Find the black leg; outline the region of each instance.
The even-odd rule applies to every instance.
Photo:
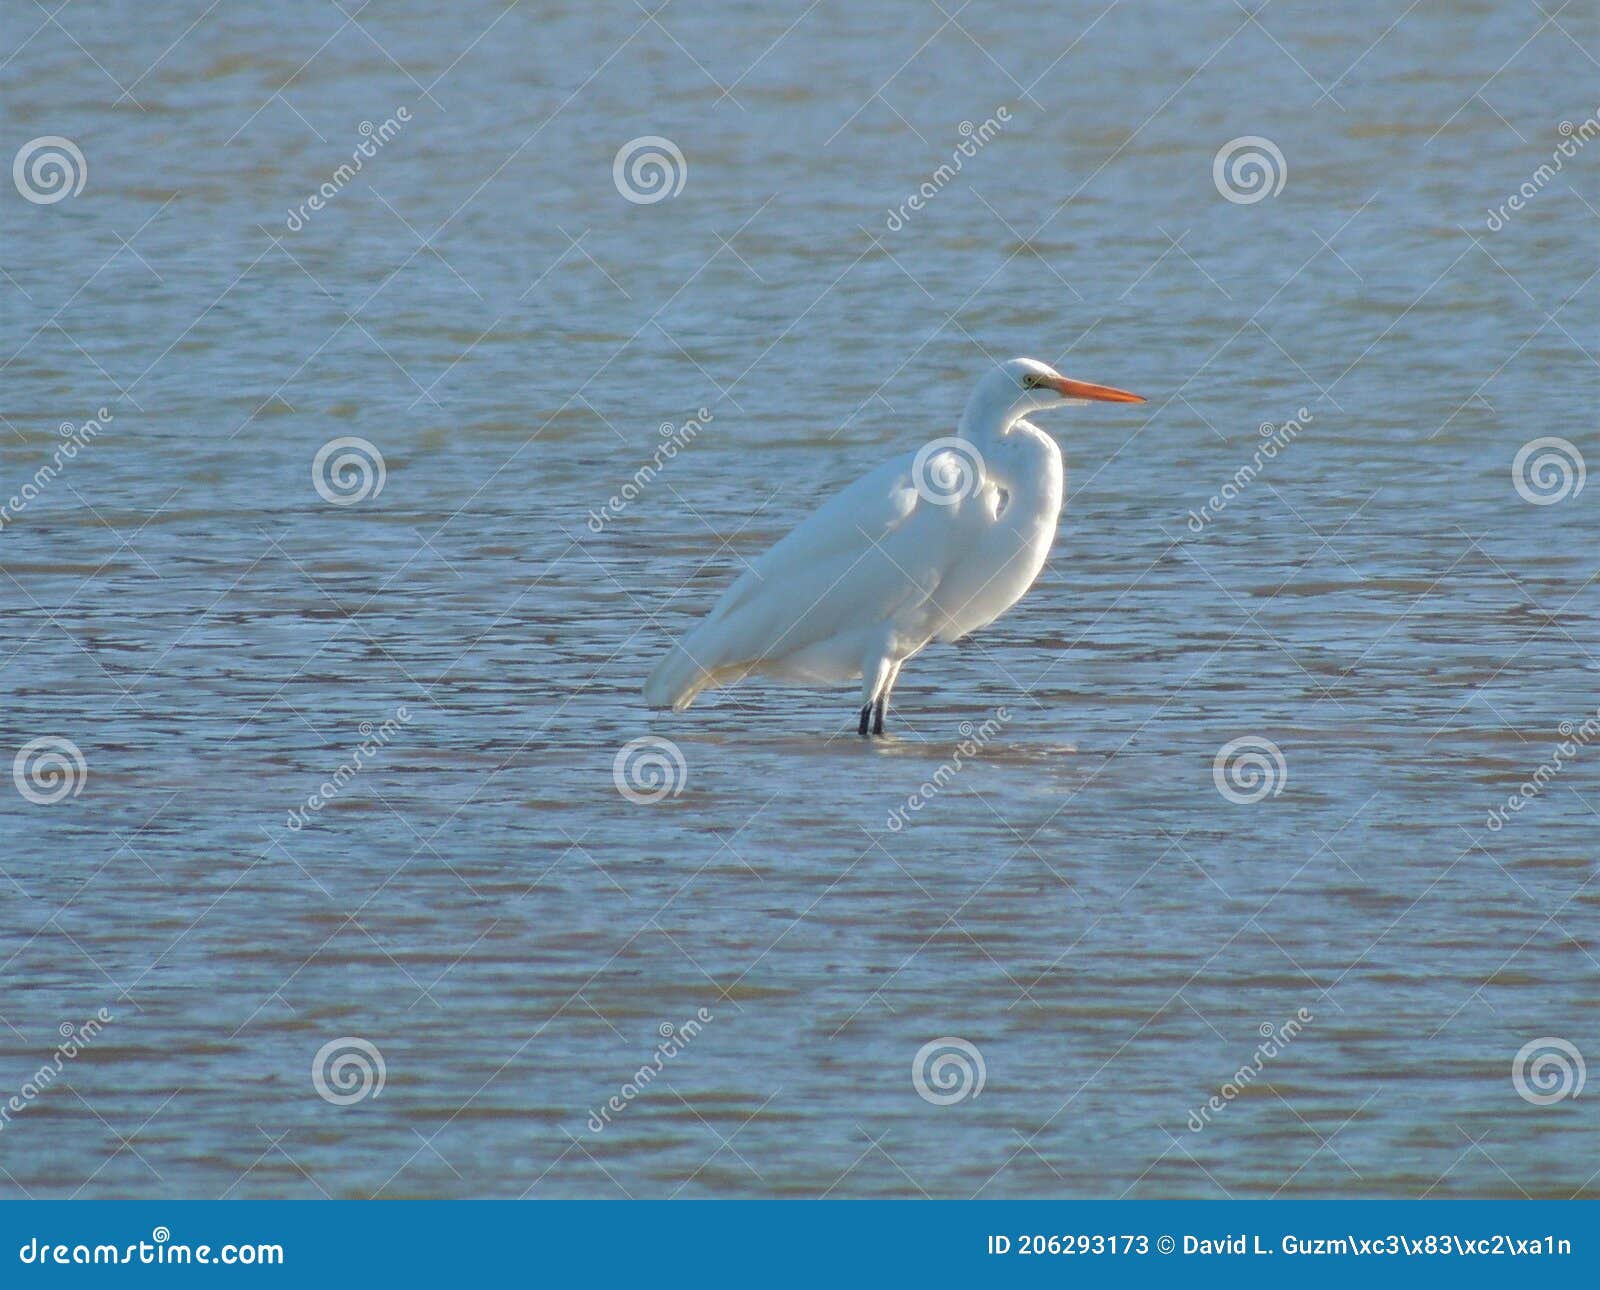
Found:
[[[872,711],[872,704],[868,703],[861,708],[858,727],[858,734],[864,737],[868,735],[869,721]]]
[[[884,717],[886,697],[881,695],[876,702],[872,730],[873,735],[882,735],[884,731]]]

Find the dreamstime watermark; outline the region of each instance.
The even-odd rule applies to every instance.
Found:
[[[1532,1105],[1542,1107],[1580,1096],[1586,1081],[1586,1065],[1582,1054],[1574,1044],[1563,1037],[1544,1036],[1530,1041],[1519,1050],[1512,1063],[1512,1084],[1519,1096]]]
[[[913,487],[921,499],[940,506],[956,505],[973,496],[981,489],[985,480],[985,463],[977,446],[971,440],[952,435],[931,441],[918,450],[914,458],[911,471]]]
[[[597,1111],[591,1110],[587,1122],[588,1129],[597,1135],[640,1096],[656,1078],[664,1072],[666,1065],[688,1046],[715,1017],[708,1008],[700,1007],[693,1018],[676,1025],[668,1020],[656,1028],[661,1041],[651,1055]]]
[[[80,450],[86,449],[114,417],[108,408],[101,407],[95,417],[76,425],[69,421],[60,422],[59,430],[62,439],[53,452],[50,461],[36,470],[30,480],[24,483],[19,491],[0,504],[0,530],[13,521],[34,500],[41,495],[47,485],[59,475],[66,463],[76,458]]]
[[[993,715],[975,727],[971,722],[962,721],[957,729],[962,737],[951,756],[939,765],[934,774],[907,797],[904,803],[892,809],[886,818],[886,826],[890,832],[899,832],[909,822],[909,815],[919,811],[941,793],[948,784],[961,770],[967,760],[975,756],[1000,731],[1011,716],[1007,708],[1000,705]]]
[[[355,436],[341,436],[328,441],[315,454],[311,469],[314,488],[322,499],[336,506],[350,506],[380,495],[386,482],[386,463],[379,449],[369,440]]]
[[[978,126],[967,120],[961,121],[957,129],[962,138],[952,153],[949,161],[941,164],[899,207],[886,211],[886,227],[891,232],[898,232],[909,222],[913,215],[920,210],[961,172],[965,161],[970,160],[1011,121],[1012,115],[1008,105],[1001,105]]]
[[[50,1058],[22,1083],[18,1091],[0,1106],[0,1132],[4,1129],[15,1115],[19,1114],[43,1094],[63,1071],[66,1065],[88,1046],[114,1018],[108,1009],[103,1007],[80,1025],[64,1021],[57,1029],[62,1041]]]
[[[1297,410],[1295,417],[1280,424],[1265,421],[1257,428],[1261,440],[1249,461],[1236,470],[1231,478],[1197,510],[1190,509],[1186,526],[1197,535],[1227,508],[1261,472],[1266,463],[1274,459],[1296,439],[1304,428],[1314,420],[1313,414],[1304,406]]]
[[[180,1267],[198,1266],[283,1265],[285,1261],[284,1245],[273,1243],[226,1243],[217,1248],[207,1243],[195,1244],[172,1242],[170,1229],[164,1225],[155,1225],[148,1240],[120,1244],[101,1241],[92,1246],[83,1242],[67,1243],[47,1237],[32,1236],[18,1251],[19,1262],[25,1265],[54,1266],[145,1266]]]
[[[343,163],[304,201],[287,212],[286,226],[291,233],[300,231],[313,214],[322,210],[347,186],[362,169],[365,161],[373,158],[384,145],[393,139],[412,118],[409,108],[401,105],[395,113],[376,126],[369,120],[363,120],[357,128],[363,139],[351,153],[350,161]]]
[[[28,202],[38,205],[54,204],[82,192],[87,178],[87,162],[82,152],[73,140],[62,136],[47,135],[28,140],[15,155],[12,168],[13,182],[19,193]]]
[[[1220,195],[1232,204],[1247,205],[1278,195],[1287,181],[1287,165],[1283,153],[1273,141],[1262,136],[1246,135],[1229,140],[1214,155],[1212,170],[1213,183]]]
[[[673,741],[657,736],[644,736],[631,741],[622,747],[615,756],[612,769],[614,785],[625,799],[637,805],[653,804],[682,793],[687,783],[687,763],[681,750]]]
[[[1554,746],[1552,753],[1516,791],[1508,796],[1503,804],[1489,809],[1485,827],[1497,833],[1518,813],[1533,800],[1542,794],[1544,790],[1581,751],[1600,736],[1600,709],[1594,714],[1577,726],[1570,721],[1562,721],[1557,728],[1562,740]]]
[[[648,135],[634,138],[623,144],[614,156],[612,171],[614,184],[619,194],[630,203],[638,205],[653,204],[675,197],[683,191],[687,180],[688,164],[683,153],[672,140],[662,136]]]
[[[669,421],[661,423],[658,429],[661,440],[648,463],[636,470],[628,483],[624,484],[619,493],[610,497],[600,510],[591,510],[586,522],[590,530],[597,534],[603,531],[607,523],[621,515],[630,503],[638,498],[661,471],[665,463],[672,460],[693,442],[703,428],[715,419],[708,408],[699,408],[696,417],[677,425]]]
[[[1301,1007],[1294,1016],[1280,1026],[1262,1022],[1258,1032],[1264,1041],[1258,1045],[1249,1062],[1239,1067],[1201,1107],[1189,1111],[1186,1123],[1191,1132],[1199,1132],[1210,1122],[1213,1115],[1220,1112],[1263,1072],[1267,1063],[1272,1060],[1316,1018],[1311,1010]]]
[[[290,810],[285,823],[291,831],[298,832],[311,821],[311,816],[343,793],[349,784],[389,743],[412,718],[407,707],[401,704],[393,715],[376,726],[363,720],[357,727],[362,739],[350,755],[316,791],[307,796],[305,803]]]
[[[345,1106],[360,1102],[369,1096],[375,1098],[380,1095],[386,1082],[386,1065],[381,1052],[375,1044],[363,1038],[352,1036],[343,1036],[324,1043],[314,1056],[311,1067],[312,1085],[321,1098],[332,1105]]]
[[[1279,797],[1287,783],[1288,769],[1284,755],[1275,743],[1263,737],[1251,735],[1238,738],[1223,745],[1215,755],[1212,769],[1214,785],[1222,797],[1235,804],[1253,804],[1269,796]]]
[[[15,787],[24,799],[36,805],[53,805],[70,796],[75,798],[83,791],[88,771],[86,760],[80,748],[70,739],[60,736],[43,736],[24,743],[13,758],[12,776]]]
[[[913,1088],[924,1101],[937,1106],[948,1106],[980,1095],[986,1083],[986,1063],[978,1047],[966,1039],[954,1036],[941,1036],[923,1045],[914,1056],[911,1068]]]
[[[1513,215],[1521,212],[1532,199],[1537,196],[1564,167],[1564,162],[1574,157],[1588,141],[1600,133],[1600,109],[1576,126],[1569,120],[1563,120],[1557,128],[1562,140],[1552,152],[1550,161],[1542,164],[1497,208],[1488,208],[1485,223],[1489,232],[1498,232],[1508,223]]]
[[[1516,491],[1523,500],[1533,505],[1548,506],[1581,494],[1586,481],[1586,463],[1578,447],[1566,439],[1554,436],[1546,436],[1531,440],[1522,446],[1514,457],[1511,472]]]

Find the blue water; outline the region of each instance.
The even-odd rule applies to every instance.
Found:
[[[83,155],[82,191],[38,202],[2,179],[0,493],[18,494],[69,440],[78,447],[0,527],[0,776],[33,740],[66,757],[67,780],[0,780],[0,1106],[0,1193],[39,1196],[1595,1196],[1596,1097],[1575,1080],[1597,1056],[1599,742],[1580,745],[1498,829],[1487,821],[1600,706],[1599,484],[1535,505],[1514,486],[1518,450],[1547,436],[1595,462],[1598,143],[1588,143],[1600,23],[1588,9],[1493,5],[811,5],[280,5],[264,11],[76,3],[57,13],[5,0],[4,154],[62,135]],[[769,542],[879,459],[947,433],[988,360],[1022,353],[1150,396],[1147,405],[1056,412],[1071,494],[1050,564],[1031,594],[995,626],[906,666],[886,741],[855,738],[855,691],[724,690],[677,717],[645,711],[639,686],[659,654]],[[383,458],[383,489],[341,506],[313,486],[318,449],[352,436]],[[648,135],[672,141],[681,190],[630,202],[612,174],[619,149]],[[1212,176],[1219,150],[1254,135],[1276,148],[1277,192],[1230,202]],[[619,750],[645,736],[668,740],[665,799],[632,803],[613,779]],[[1270,742],[1266,796],[1230,801],[1213,776],[1219,749],[1239,739]],[[1557,1045],[1545,1106],[1519,1095],[1512,1072],[1526,1044]],[[923,1046],[954,1037],[953,1095],[912,1079]],[[318,1053],[341,1039],[372,1075],[342,1091]],[[1231,497],[1220,492],[1288,420],[1296,431]],[[621,493],[667,440],[684,443],[630,499]]]

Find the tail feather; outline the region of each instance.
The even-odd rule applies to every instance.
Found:
[[[675,642],[668,653],[654,669],[645,683],[644,694],[647,704],[654,708],[669,708],[681,710],[689,706],[698,693],[711,681],[711,674],[690,656],[681,643]]]

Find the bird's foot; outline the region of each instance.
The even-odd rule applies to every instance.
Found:
[[[859,718],[858,729],[858,735],[865,737],[869,734],[869,722],[873,709],[873,705],[869,703],[862,707]],[[881,734],[881,725],[879,731]]]
[[[881,697],[877,702],[874,709],[874,716],[871,731],[872,735],[884,735],[884,719],[885,701]]]

